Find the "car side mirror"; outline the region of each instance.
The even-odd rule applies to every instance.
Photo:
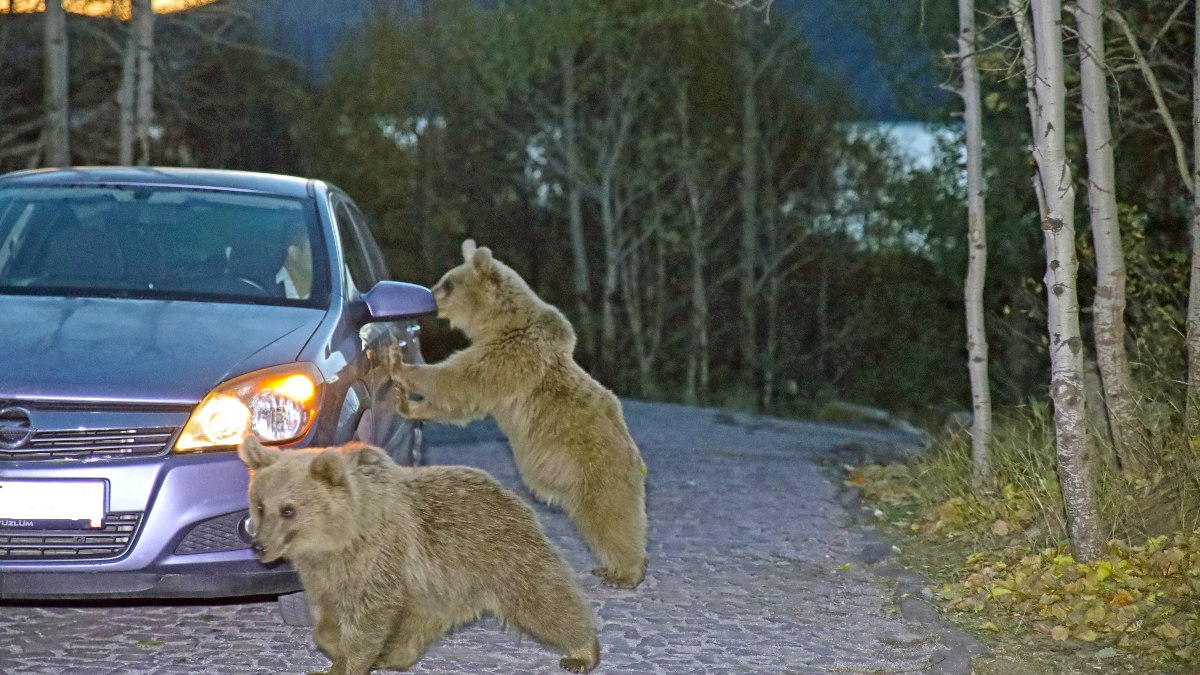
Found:
[[[368,292],[363,297],[368,311],[364,322],[389,321],[414,318],[436,313],[437,309],[436,302],[430,290],[423,286],[409,283],[393,281],[380,281]]]

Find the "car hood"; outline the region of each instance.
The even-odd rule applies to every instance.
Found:
[[[325,315],[325,310],[297,307],[164,300],[25,296],[0,295],[0,400],[80,400],[177,404],[195,404],[220,382],[253,369],[294,361]]]

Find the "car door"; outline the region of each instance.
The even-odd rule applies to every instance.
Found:
[[[363,349],[363,364],[359,370],[362,387],[365,391],[363,410],[354,435],[357,440],[384,448],[400,463],[420,463],[420,428],[396,414],[395,397],[397,393],[387,361],[387,355],[393,346],[400,346],[409,362],[420,362],[418,335],[419,327],[415,321],[367,323],[358,330]],[[376,283],[389,277],[384,257],[371,234],[361,210],[344,193],[334,193],[333,210],[345,262],[347,296],[368,292]]]

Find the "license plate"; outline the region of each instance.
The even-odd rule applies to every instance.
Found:
[[[0,481],[0,529],[82,529],[103,527],[106,485],[104,481]]]

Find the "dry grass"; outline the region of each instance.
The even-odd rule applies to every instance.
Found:
[[[969,440],[962,433],[945,435],[923,456],[910,464],[862,467],[851,473],[846,484],[857,487],[878,515],[883,531],[899,544],[906,563],[921,570],[933,583],[933,596],[944,612],[993,645],[1002,657],[995,664],[1032,655],[1029,672],[1195,672],[1200,666],[1200,501],[1200,454],[1187,447],[1167,413],[1157,419],[1149,414],[1152,443],[1145,451],[1147,472],[1133,477],[1102,460],[1094,467],[1101,514],[1112,541],[1107,557],[1093,565],[1081,565],[1071,559],[1055,465],[1053,419],[1046,406],[1026,406],[998,415],[992,449],[996,480],[994,490],[978,496],[970,489]],[[1097,442],[1097,459],[1114,456],[1102,442]],[[1055,669],[1047,671],[1033,661],[1055,662]],[[1002,672],[981,664],[979,672]]]

